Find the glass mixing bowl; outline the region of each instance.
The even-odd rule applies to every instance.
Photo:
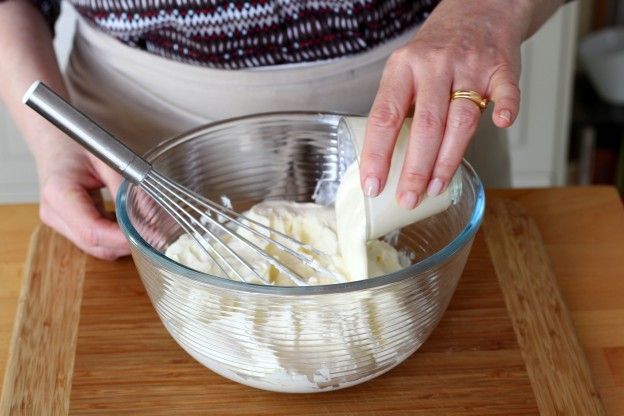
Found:
[[[284,392],[317,392],[343,388],[361,383],[383,374],[403,361],[418,349],[438,324],[456,287],[484,212],[484,193],[482,185],[472,168],[465,161],[461,167],[461,196],[449,209],[433,217],[401,229],[394,245],[411,256],[413,264],[395,273],[361,281],[323,286],[295,287],[261,286],[223,279],[192,270],[167,258],[163,251],[183,233],[175,222],[136,186],[123,182],[117,197],[118,218],[122,230],[129,241],[134,261],[153,305],[164,325],[181,347],[206,367],[236,382],[263,389]],[[340,180],[341,159],[337,144],[340,115],[312,113],[283,113],[251,116],[211,124],[165,142],[150,151],[146,157],[158,170],[184,185],[216,201],[226,196],[239,213],[265,199],[285,199],[303,202],[311,201],[319,180],[327,189]]]

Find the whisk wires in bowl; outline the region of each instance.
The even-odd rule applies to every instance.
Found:
[[[271,254],[265,247],[275,248],[280,254],[290,256],[298,263],[339,284],[343,279],[319,263],[312,254],[322,258],[323,254],[313,247],[267,226],[242,215],[232,209],[217,203],[177,183],[154,169],[149,163],[60,97],[38,80],[28,89],[22,101],[29,106],[73,139],[122,175],[142,189],[177,222],[184,231],[191,236],[219,268],[227,278],[248,283],[255,280],[265,284],[273,284],[246,259],[230,247],[225,240],[226,236],[241,243],[273,267],[295,285],[305,286],[309,283],[303,276]]]

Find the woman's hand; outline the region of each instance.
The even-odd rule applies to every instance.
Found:
[[[110,260],[129,254],[129,246],[113,216],[103,208],[100,190],[106,186],[114,197],[122,179],[119,175],[99,160],[85,151],[67,138],[63,138],[66,142],[57,144],[53,152],[37,158],[37,162],[40,181],[40,216],[43,222],[62,234],[87,253],[99,258]]]
[[[89,154],[40,116],[21,102],[21,97],[35,80],[42,80],[64,98],[68,97],[53,49],[51,34],[41,14],[31,2],[17,1],[0,2],[0,93],[0,97],[12,114],[36,160],[40,187],[40,214],[42,221],[64,235],[89,254],[106,259],[113,259],[130,253],[128,244],[114,219],[104,211],[99,190],[106,185],[114,196],[121,179],[115,172]]]
[[[445,189],[459,165],[480,118],[480,109],[475,103],[467,99],[450,100],[452,92],[458,90],[472,90],[494,102],[493,123],[499,127],[510,127],[518,113],[520,101],[519,80],[521,43],[535,28],[537,2],[528,0],[510,2],[497,0],[443,0],[432,13],[410,42],[393,53],[386,64],[377,95],[369,115],[360,172],[363,191],[370,197],[377,196],[384,187],[397,134],[405,118],[413,115],[409,144],[396,194],[399,203],[406,209],[412,209],[421,201],[424,195],[435,196]],[[561,1],[541,0],[549,4],[550,15]]]

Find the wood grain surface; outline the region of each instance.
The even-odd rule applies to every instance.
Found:
[[[180,414],[239,415],[250,416],[297,415],[315,416],[326,415],[535,415],[538,410],[525,366],[482,235],[479,234],[462,278],[452,301],[438,328],[422,348],[405,362],[381,377],[355,387],[329,393],[307,394],[280,394],[253,389],[230,381],[204,368],[184,352],[165,331],[154,310],[130,260],[112,263],[89,260],[87,264],[70,409],[70,414],[116,414],[125,413],[153,415]]]
[[[577,338],[570,315],[561,294],[557,280],[544,247],[541,235],[534,221],[519,203],[506,199],[495,198],[489,202],[483,226],[487,244],[523,356],[541,414],[548,415],[566,414],[599,415],[606,414],[592,379],[589,367]]]
[[[622,201],[615,188],[603,186],[586,187],[498,190],[489,192],[487,196],[508,198],[520,202],[535,221],[543,238],[550,261],[574,324],[577,335],[589,363],[594,381],[608,415],[624,416],[624,209]]]
[[[189,358],[166,333],[156,316],[129,259],[111,263],[87,259],[69,414],[224,414],[241,415],[298,414],[319,415],[518,414],[534,414],[538,412],[529,377],[482,234],[478,234],[469,262],[450,306],[441,323],[427,343],[407,361],[389,373],[363,385],[337,392],[314,395],[287,395],[264,392],[241,386],[215,375]],[[489,196],[505,196],[521,201],[535,219],[546,243],[546,251],[550,258],[583,348],[587,354],[595,383],[610,415],[624,414],[624,306],[621,301],[624,291],[621,249],[624,245],[624,214],[613,188],[579,188],[490,192]],[[6,333],[1,331],[12,323],[20,246],[25,248],[25,234],[21,230],[36,222],[36,207],[0,207],[0,213],[10,212],[23,219],[17,223],[0,214],[0,238],[11,236],[11,245],[0,256],[9,261],[1,269],[0,298],[8,301],[0,305],[0,352],[8,342]],[[0,370],[5,362],[0,356]]]
[[[39,227],[33,234],[20,296],[0,401],[0,414],[29,414],[36,415],[47,414],[51,410],[61,415],[68,412],[82,294],[86,256],[72,244],[47,227]]]

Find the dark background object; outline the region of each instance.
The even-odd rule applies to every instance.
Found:
[[[606,184],[616,185],[620,193],[624,198],[624,105],[613,104],[605,101],[597,93],[594,87],[580,65],[575,77],[572,122],[570,133],[569,160],[569,172],[568,183],[575,185]],[[592,31],[615,25],[624,26],[624,0],[593,0],[593,8]]]

